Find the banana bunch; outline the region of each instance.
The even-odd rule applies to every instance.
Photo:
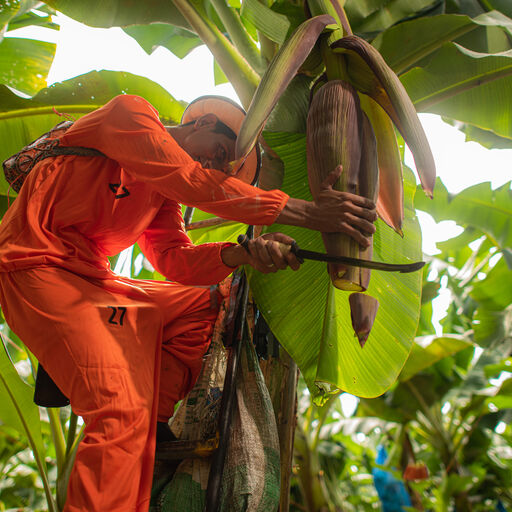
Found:
[[[340,164],[344,170],[334,188],[367,197],[376,202],[379,216],[402,236],[403,206],[403,190],[401,161],[393,125],[397,127],[413,153],[422,185],[427,194],[431,197],[435,181],[435,167],[431,151],[413,105],[399,79],[387,65],[377,50],[359,36],[350,35],[335,41],[330,47],[331,53],[327,67],[327,77],[335,77],[315,88],[308,115],[307,134],[308,175],[311,193],[316,199],[322,181]],[[372,297],[355,292],[349,297],[352,325],[362,347],[366,341],[378,309],[378,301]],[[329,263],[328,272],[334,286],[342,290],[364,292],[369,286],[370,270]],[[322,237],[328,254],[366,259],[371,259],[372,248],[363,249],[348,236],[341,233],[323,233]]]
[[[395,132],[396,127],[411,150],[422,186],[426,194],[432,197],[436,174],[434,160],[426,137],[413,104],[401,82],[376,49],[363,39],[351,33],[340,2],[336,0],[308,0],[309,7],[318,6],[323,14],[310,18],[300,25],[275,56],[256,91],[237,139],[236,150],[236,161],[232,163],[233,174],[256,143],[267,118],[281,95],[319,39],[322,57],[326,68],[325,79],[314,86],[307,124],[308,176],[312,194],[315,199],[323,178],[341,164],[344,170],[335,188],[366,196],[376,202],[378,216],[402,237],[403,207],[403,187],[401,158]],[[368,336],[379,305],[376,299],[362,293],[367,289],[370,278],[370,270],[329,263],[328,271],[334,287],[355,292],[349,299],[353,326],[362,347]],[[362,251],[357,244],[343,234],[322,234],[328,254],[371,260],[371,248]]]
[[[393,126],[397,128],[413,154],[417,170],[423,189],[428,196],[432,198],[436,175],[434,160],[425,134],[417,115],[416,110],[398,77],[386,63],[378,51],[365,40],[355,35],[349,35],[334,42],[329,48],[343,60],[340,66],[345,77],[358,91],[363,109],[368,116],[376,136],[380,176],[380,190],[377,202],[377,210],[381,218],[396,231],[402,235],[403,207],[402,173],[400,156]]]

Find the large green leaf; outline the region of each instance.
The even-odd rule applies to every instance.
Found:
[[[251,22],[254,26],[271,40],[279,44],[283,44],[289,29],[290,23],[285,15],[275,12],[257,0],[246,0],[242,3],[241,16]]]
[[[508,16],[512,18],[512,5],[509,0],[486,0],[486,2],[485,2],[489,7],[490,8],[495,9],[501,11]]]
[[[474,322],[473,324],[475,341],[483,346],[488,346],[490,343],[505,339],[510,333],[509,320],[510,314],[509,310],[512,303],[512,273],[508,267],[504,259],[501,259],[491,270],[485,279],[474,284],[470,294],[473,300],[477,301],[478,306],[474,316]]]
[[[30,10],[38,4],[38,2],[33,0],[19,0],[15,1],[8,2],[2,2],[0,13],[0,30],[8,23],[13,19],[25,13]]]
[[[190,230],[188,233],[189,236],[195,244],[199,244],[222,241],[236,242],[238,235],[245,233],[247,229],[246,225],[236,222],[230,222],[216,226]],[[195,208],[193,213],[192,222],[197,222],[214,218],[212,214],[204,212]]]
[[[52,109],[77,117],[98,108],[117,95],[126,93],[140,95],[149,101],[159,111],[162,121],[169,124],[179,124],[185,104],[176,100],[162,87],[146,78],[124,72],[104,71],[95,71],[54,85],[42,90],[31,99],[22,99],[4,86],[0,86],[0,137],[3,142],[0,148],[0,161],[4,160],[62,120]],[[1,174],[0,183],[0,193],[6,194],[8,186]]]
[[[11,361],[2,338],[0,342],[0,398],[2,405],[0,409],[0,421],[4,424],[14,428],[28,439],[36,463],[44,486],[48,505],[50,512],[56,512],[55,504],[50,489],[47,474],[45,457],[46,453],[41,433],[39,409],[33,402],[33,388],[27,384],[21,379]]]
[[[46,16],[42,16],[33,12],[26,12],[22,14],[17,16],[9,21],[8,30],[10,31],[29,26],[35,26],[47,28],[55,30],[59,30],[61,26],[52,21],[52,14],[55,14],[52,10],[48,8],[49,13],[46,14]],[[40,2],[31,2],[34,4],[38,4]]]
[[[489,397],[486,401],[487,404],[491,404],[499,409],[512,409],[512,378],[507,378],[503,383],[497,392],[493,397]]]
[[[345,9],[350,21],[352,28],[355,32],[373,32],[383,30],[399,22],[404,19],[416,14],[417,12],[434,5],[437,0],[348,0],[345,5]]]
[[[466,49],[454,43],[447,43],[434,54],[428,64],[422,68],[414,68],[401,76],[401,80],[418,111],[426,111],[435,113],[474,125],[485,130],[489,130],[502,137],[512,139],[512,50],[496,55],[476,53]]]
[[[507,149],[511,147],[511,141],[509,138],[501,137],[489,130],[482,129],[472,125],[455,120],[446,118],[443,118],[444,121],[456,127],[460,131],[464,133],[466,142],[473,141],[478,143],[488,149]]]
[[[46,86],[46,79],[53,60],[56,48],[55,44],[30,39],[14,38],[6,38],[0,43],[0,82],[29,95],[35,94],[37,91]]]
[[[37,406],[33,402],[33,388],[24,382],[18,374],[11,361],[8,354],[2,338],[0,342],[0,399],[3,405],[0,409],[0,419],[2,423],[14,428],[23,435],[27,435],[32,437],[32,441],[39,452],[44,454],[41,432],[39,426],[39,411]]]
[[[461,336],[452,335],[435,338],[430,336],[423,338],[417,338],[413,345],[411,353],[399,377],[400,381],[406,381],[418,373],[444,358],[452,355],[466,348],[472,346],[471,342]]]
[[[474,19],[463,15],[441,15],[430,17],[424,17],[401,23],[381,33],[372,41],[372,45],[376,47],[384,58],[387,64],[399,75],[406,69],[416,64],[425,57],[441,47],[446,42],[452,41],[462,34],[470,31],[479,26],[488,26],[512,28],[512,20],[497,12],[483,14]]]
[[[30,99],[21,98],[4,87],[0,87],[0,113],[19,109],[21,112],[6,113],[0,116],[0,119],[33,114],[32,109],[54,107],[58,110],[65,108],[72,114],[91,110],[104,104],[114,97],[120,94],[133,94],[142,96],[152,104],[159,112],[161,119],[172,124],[179,123],[181,116],[186,104],[175,100],[169,92],[161,86],[147,78],[126,72],[112,71],[93,71],[53,85],[40,91]]]
[[[432,201],[417,193],[415,199],[416,208],[428,212],[438,222],[442,220],[452,220],[465,228],[473,227],[489,237],[499,248],[504,249],[512,247],[512,194],[509,183],[495,190],[491,189],[490,183],[481,183],[466,189],[455,195],[450,194],[438,178],[436,185],[436,195]]]
[[[124,28],[124,31],[136,40],[146,53],[151,54],[158,46],[162,46],[166,48],[179,58],[184,58],[192,50],[203,43],[196,34],[188,30],[168,24],[160,23],[153,23],[149,25],[132,25]]]
[[[94,27],[100,27],[125,26],[135,24],[147,24],[155,22],[170,23],[177,26],[189,29],[189,25],[174,5],[173,1],[167,0],[147,0],[143,2],[120,0],[111,0],[107,1],[101,0],[46,0],[47,4],[76,20]]]
[[[341,389],[360,396],[376,396],[384,392],[395,380],[408,356],[419,319],[421,280],[421,273],[401,274],[373,272],[368,293],[379,300],[380,306],[374,326],[365,347],[361,349],[352,331],[347,293],[334,289],[329,280],[325,264],[307,261],[296,273],[289,270],[269,275],[250,272],[251,288],[262,313],[277,338],[298,364],[313,395],[321,401],[324,392],[335,392]],[[419,229],[412,205],[414,187],[411,172],[407,170],[405,186],[405,206],[404,239],[400,238],[389,228],[379,221],[374,239],[374,260],[392,262],[413,261],[421,258]],[[292,196],[310,200],[307,183],[305,138],[304,134],[266,133],[265,140],[284,162],[285,168],[284,190]],[[273,226],[272,230],[281,230],[294,237],[302,248],[324,251],[320,233],[293,227]]]

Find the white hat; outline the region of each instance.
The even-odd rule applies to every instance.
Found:
[[[195,99],[188,105],[183,114],[181,123],[184,124],[194,121],[204,115],[210,113],[215,114],[220,121],[226,125],[238,136],[242,124],[245,118],[246,112],[238,104],[226,97],[211,95],[206,95]],[[254,184],[257,179],[260,167],[261,160],[260,151],[257,143],[246,158],[241,168],[236,172],[235,177],[249,184]]]

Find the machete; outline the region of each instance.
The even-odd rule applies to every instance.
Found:
[[[301,263],[306,259],[331,263],[340,263],[352,266],[392,272],[408,273],[420,270],[426,263],[422,261],[412,263],[402,264],[396,264],[366,260],[344,256],[334,256],[319,252],[301,249],[295,241],[290,246],[283,244],[286,248],[290,247],[290,251],[294,254]],[[246,235],[239,235],[237,242],[241,245],[248,251],[248,244],[249,240]]]

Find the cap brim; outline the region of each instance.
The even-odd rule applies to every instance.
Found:
[[[228,98],[220,96],[209,95],[197,98],[188,105],[183,114],[182,119],[182,124],[188,123],[194,121],[204,115],[210,113],[215,114],[219,120],[225,124],[238,136],[242,124],[246,115],[244,110],[236,103]],[[236,178],[253,185],[257,181],[261,160],[260,151],[257,144],[246,158],[242,166],[235,175]]]

